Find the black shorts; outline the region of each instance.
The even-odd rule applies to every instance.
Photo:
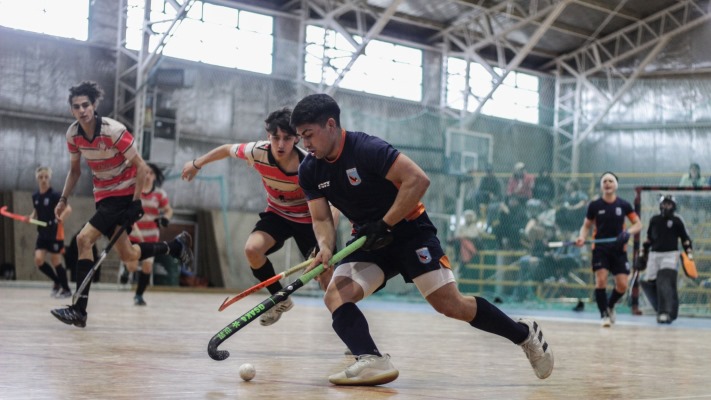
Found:
[[[124,214],[127,209],[133,200],[133,196],[122,196],[120,197],[109,197],[102,200],[96,204],[96,213],[90,218],[89,223],[90,224],[108,238],[112,237],[116,227],[122,225],[124,218]],[[130,234],[131,226],[125,231]]]
[[[597,247],[592,250],[592,270],[595,271],[602,269],[606,269],[614,275],[623,274],[629,274],[629,265],[626,252],[618,247],[614,248]]]
[[[43,236],[38,236],[36,242],[35,250],[45,250],[51,253],[57,254],[62,253],[63,249],[64,249],[64,245],[63,241],[58,240],[54,239],[48,239],[41,237]]]
[[[287,219],[272,212],[263,212],[259,214],[260,218],[252,232],[259,231],[269,234],[277,243],[267,251],[266,255],[272,254],[280,249],[289,238],[293,237],[296,242],[299,249],[304,258],[308,258],[311,251],[317,244],[312,224],[298,223]]]
[[[420,217],[412,221],[404,221],[397,224],[393,230],[394,241],[384,248],[369,252],[358,250],[345,258],[341,263],[356,262],[368,262],[375,263],[384,273],[386,281],[400,273],[406,282],[411,282],[415,278],[425,273],[441,269],[440,263],[446,255],[437,236],[437,230],[424,212]],[[442,264],[448,265],[448,261]]]

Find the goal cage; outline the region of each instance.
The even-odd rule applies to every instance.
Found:
[[[693,243],[694,257],[699,275],[696,279],[687,278],[679,265],[680,270],[678,282],[679,302],[679,315],[711,317],[711,187],[696,188],[692,187],[664,186],[637,186],[635,190],[635,210],[640,217],[644,227],[638,238],[635,238],[631,260],[636,260],[642,243],[646,238],[648,223],[652,216],[659,213],[659,201],[663,195],[672,195],[677,205],[676,214],[682,218]],[[639,303],[643,311],[654,312],[641,290],[634,290],[635,295],[639,293]],[[645,277],[642,272],[640,278]]]

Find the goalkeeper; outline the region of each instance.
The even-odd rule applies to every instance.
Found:
[[[679,257],[678,242],[680,238],[683,249],[688,259],[687,263],[693,263],[692,242],[681,217],[675,215],[676,202],[672,195],[665,195],[660,198],[659,204],[660,214],[655,215],[650,219],[646,240],[643,244],[643,249],[634,268],[645,272],[641,283],[642,289],[657,313],[657,322],[661,324],[668,324],[677,318],[679,307],[677,285],[678,265],[677,261]]]

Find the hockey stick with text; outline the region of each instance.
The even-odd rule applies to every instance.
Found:
[[[98,260],[97,260],[89,271],[79,287],[74,294],[72,298],[72,304],[76,304],[83,291],[92,279],[95,273],[98,269],[116,242],[122,234],[126,231],[127,227],[123,224],[114,234],[110,240],[108,244],[99,256]]]
[[[558,241],[556,242],[549,242],[548,245],[549,248],[556,248],[575,245],[576,241]],[[617,241],[617,238],[604,238],[602,239],[591,240],[587,240],[583,243],[587,244],[604,243],[612,243]]]
[[[303,269],[307,267],[312,262],[313,258],[310,258],[297,265],[290,268],[285,271],[270,278],[255,285],[236,295],[231,298],[226,298],[218,309],[218,311],[222,311],[239,300],[272,284],[277,282],[283,278]]]
[[[0,214],[6,217],[23,222],[45,227],[48,226],[46,222],[31,218],[27,216],[22,215],[13,213],[7,210],[7,206],[2,206],[0,209]]]
[[[231,353],[225,350],[217,350],[218,346],[230,337],[279,303],[287,299],[290,295],[320,274],[324,271],[324,265],[320,264],[319,266],[304,274],[286,287],[262,302],[226,326],[211,338],[208,344],[207,350],[208,354],[213,360],[220,361],[227,359]],[[328,261],[332,265],[340,261],[358,249],[364,244],[366,237],[364,236],[359,238],[337,253]]]

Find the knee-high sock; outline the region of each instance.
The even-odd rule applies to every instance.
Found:
[[[169,246],[166,242],[162,242],[148,243],[142,242],[144,243],[138,243],[141,253],[139,260],[143,260],[158,255],[163,255],[168,254],[169,250]]]
[[[76,264],[77,274],[76,289],[77,287],[77,291],[88,274],[89,270],[93,267],[94,261],[87,259],[79,259]],[[91,279],[76,302],[75,307],[84,312],[85,312],[88,304],[88,297],[91,284]]]
[[[37,268],[43,273],[51,280],[56,284],[60,286],[60,282],[57,277],[53,268],[46,262],[45,262],[40,266]]]
[[[353,355],[373,354],[381,357],[381,355],[374,342],[369,332],[369,327],[366,318],[354,303],[345,303],[335,310],[332,315],[332,327],[337,334],[346,345]]]
[[[478,329],[504,337],[516,344],[520,344],[526,340],[528,336],[528,326],[517,322],[512,319],[495,306],[482,297],[475,297],[477,305],[477,311],[475,317],[469,324]]]
[[[54,267],[60,286],[64,289],[64,290],[69,291],[70,289],[68,285],[68,280],[66,272],[66,270],[61,263]]]
[[[147,286],[150,280],[151,273],[144,273],[142,270],[139,275],[138,280],[137,286],[135,294],[138,296],[140,296],[144,293]]]
[[[616,304],[616,302],[624,296],[624,292],[620,293],[615,289],[613,289],[610,296],[608,300],[608,307],[611,308]]]
[[[267,259],[266,263],[258,269],[251,269],[254,276],[261,282],[265,281],[270,278],[276,275],[274,268],[270,260]],[[271,285],[267,286],[267,290],[272,294],[276,293],[284,287],[277,281]]]
[[[603,316],[606,311],[608,307],[608,305],[606,293],[606,289],[602,288],[603,289],[596,288],[595,291],[595,296],[599,311],[600,311],[601,317]]]

